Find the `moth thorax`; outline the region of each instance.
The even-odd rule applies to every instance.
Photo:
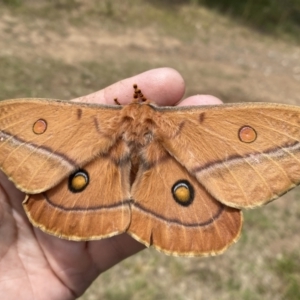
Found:
[[[149,124],[146,120],[144,123],[140,122],[131,122],[130,124],[126,123],[128,124],[123,123],[122,138],[128,143],[133,143],[139,145],[146,145],[150,143],[153,140],[154,132],[153,133],[155,126],[154,127],[152,123]]]
[[[156,112],[153,108],[145,104],[133,103],[123,108],[121,119],[119,124],[123,140],[124,139],[127,143],[133,143],[137,145],[146,145],[150,143],[153,139],[154,133],[157,127],[156,122],[157,117]]]

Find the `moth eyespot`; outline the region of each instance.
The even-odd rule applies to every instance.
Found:
[[[33,124],[33,128],[32,129],[34,133],[40,135],[38,134],[42,134],[46,131],[47,127],[47,123],[44,119],[40,119],[38,120]]]
[[[255,129],[250,126],[244,126],[239,129],[239,131],[238,136],[241,141],[245,143],[251,143],[255,141],[257,137],[257,133],[256,133]]]
[[[171,189],[174,200],[179,204],[183,206],[189,206],[192,202],[194,199],[194,189],[192,185],[186,180],[179,180],[173,185],[172,189]]]
[[[88,173],[84,170],[80,170],[70,175],[68,185],[70,191],[74,193],[82,192],[88,185],[89,183],[89,178]]]

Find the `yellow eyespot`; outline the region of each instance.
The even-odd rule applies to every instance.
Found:
[[[69,176],[69,190],[74,193],[80,192],[84,190],[87,186],[89,183],[89,177],[87,172],[83,170],[80,170],[75,173]]]
[[[174,192],[174,194],[175,194],[178,201],[183,202],[187,202],[190,198],[190,193],[189,189],[185,186],[181,186],[177,188]]]
[[[175,183],[172,188],[172,194],[175,201],[181,205],[186,206],[190,205],[192,202],[194,198],[194,190],[192,186],[188,181],[184,180],[180,180]]]

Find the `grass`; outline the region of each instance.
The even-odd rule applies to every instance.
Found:
[[[24,97],[35,97],[61,99],[72,99],[96,90],[101,86],[106,86],[127,76],[136,74],[151,68],[151,64],[144,61],[132,61],[128,60],[124,61],[119,60],[117,65],[114,61],[102,61],[98,62],[92,61],[85,61],[75,65],[66,63],[60,60],[44,58],[26,60],[16,57],[0,57],[0,69],[6,71],[0,73],[0,99],[6,99]]]
[[[190,20],[184,17],[180,12],[180,7],[185,6],[194,7],[205,6],[231,18],[237,22],[255,29],[266,34],[270,34],[279,37],[288,37],[291,41],[295,39],[299,41],[300,19],[300,5],[298,0],[289,0],[288,3],[283,0],[264,0],[260,1],[250,0],[243,1],[233,0],[188,0],[172,1],[168,0],[160,1],[155,0],[141,1],[128,0],[126,1],[111,1],[107,0],[103,1],[91,1],[87,2],[78,0],[72,0],[38,1],[30,0],[25,3],[19,0],[0,0],[0,7],[8,7],[17,13],[26,17],[36,17],[55,21],[60,20],[68,20],[72,25],[80,25],[89,23],[90,19],[97,19],[103,22],[104,26],[109,26],[110,31],[115,27],[111,24],[117,23],[136,28],[140,26],[148,26],[150,20],[155,22],[168,33],[180,33],[182,38],[185,36],[191,38],[195,32]],[[63,30],[57,26],[57,28],[54,21],[52,26],[58,30]],[[135,17],[141,11],[141,17]],[[193,19],[193,15],[188,16]]]
[[[241,23],[246,24],[262,32],[278,36],[288,36],[294,38],[299,39],[300,21],[300,4],[298,0],[291,0],[287,1],[281,0],[264,0],[260,1],[250,0],[243,1],[233,0],[195,0],[191,2],[205,5],[209,7],[231,16]]]
[[[276,262],[271,264],[273,269],[284,284],[281,291],[282,295],[282,299],[296,300],[300,298],[300,260],[298,252],[293,252],[289,253],[283,253],[276,261]]]

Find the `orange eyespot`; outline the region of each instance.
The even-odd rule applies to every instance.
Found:
[[[177,199],[179,200],[177,201],[183,202],[187,202],[190,198],[190,193],[189,189],[185,186],[181,186],[177,188],[174,192],[174,195],[175,193]]]
[[[244,126],[240,128],[238,135],[240,140],[245,143],[251,143],[255,141],[257,137],[257,134],[255,130],[250,126]]]
[[[32,129],[34,133],[40,135],[38,134],[42,134],[46,131],[47,127],[47,122],[45,120],[41,119],[40,119],[36,121],[33,126],[33,129]]]
[[[89,179],[87,171],[81,170],[73,174],[69,177],[69,190],[75,193],[83,191],[87,186],[89,183]]]
[[[174,200],[178,203],[183,206],[187,206],[191,204],[194,198],[194,190],[192,186],[188,181],[184,180],[180,180],[173,185],[172,189],[172,193]]]

